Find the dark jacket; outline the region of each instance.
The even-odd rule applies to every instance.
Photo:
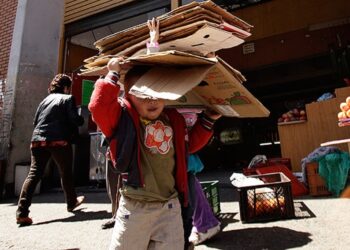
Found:
[[[32,141],[66,141],[70,142],[77,133],[78,131],[78,126],[80,126],[84,123],[84,119],[78,115],[77,109],[73,95],[54,93],[47,96],[39,105],[36,112],[34,120],[34,130],[32,136]]]
[[[95,87],[89,103],[89,108],[92,114],[93,119],[106,137],[110,139],[110,157],[113,163],[116,168],[123,167],[118,165],[122,160],[127,168],[119,170],[122,172],[128,171],[128,184],[135,186],[143,186],[142,168],[140,161],[140,140],[136,139],[140,137],[140,128],[139,115],[135,109],[128,100],[122,98],[118,100],[118,96],[120,88],[118,84],[114,84],[119,80],[114,76],[110,74],[104,79],[100,79],[95,83]],[[187,205],[188,199],[187,166],[187,158],[189,153],[193,153],[205,146],[213,134],[212,130],[205,127],[200,118],[188,134],[185,121],[182,115],[178,113],[175,109],[165,109],[163,112],[167,115],[174,132],[173,143],[174,141],[176,167],[175,172],[176,188],[185,206]],[[128,147],[124,142],[128,142],[132,147]],[[125,127],[120,130],[119,124]],[[128,154],[132,156],[123,159]],[[132,149],[131,153],[129,149]]]

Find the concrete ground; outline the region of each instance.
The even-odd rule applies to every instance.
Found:
[[[337,249],[341,250],[350,249],[350,199],[344,199],[331,197],[315,198],[307,196],[300,199],[295,199],[294,204],[297,211],[297,218],[293,219],[259,223],[242,223],[240,219],[239,206],[237,199],[237,193],[229,182],[230,172],[218,171],[214,173],[207,173],[199,176],[200,181],[211,180],[219,180],[221,207],[220,217],[222,224],[222,231],[214,238],[194,248],[198,250],[211,249],[247,249],[251,250],[284,249]],[[86,188],[78,188],[78,190],[86,195],[86,202],[74,214],[66,212],[66,206],[62,192],[50,192],[34,196],[30,214],[35,223],[28,227],[18,227],[15,222],[16,199],[3,200],[0,204],[0,249],[107,249],[110,241],[112,229],[102,230],[100,225],[110,218],[110,204],[104,189]]]

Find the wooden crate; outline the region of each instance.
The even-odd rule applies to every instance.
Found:
[[[309,192],[311,196],[325,196],[332,195],[332,193],[328,191],[324,179],[319,175],[318,170],[318,163],[316,162],[306,163],[307,181],[308,179]]]
[[[285,125],[278,125],[278,129],[280,140],[281,151],[282,157],[286,158],[290,158],[291,162],[292,170],[294,172],[301,172],[301,159],[305,157],[315,149],[312,142],[312,138],[309,136],[307,122],[302,123],[297,123]]]

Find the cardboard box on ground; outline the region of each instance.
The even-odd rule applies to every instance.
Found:
[[[174,10],[157,18],[160,22],[160,46],[161,52],[145,55],[145,47],[148,37],[148,29],[146,24],[142,24],[114,34],[98,41],[94,44],[100,51],[100,55],[85,60],[86,64],[82,75],[103,75],[107,73],[106,65],[110,58],[125,55],[129,56],[125,61],[133,65],[141,64],[154,65],[154,67],[138,80],[131,90],[135,94],[147,94],[160,98],[167,99],[167,105],[177,107],[210,107],[225,116],[234,117],[267,117],[269,112],[242,84],[245,79],[239,72],[231,67],[220,58],[205,58],[206,54],[222,49],[236,46],[244,42],[244,38],[250,35],[249,31],[252,26],[234,16],[210,1],[199,3],[192,3]],[[193,13],[201,13],[200,18]],[[129,41],[125,47],[124,39]]]

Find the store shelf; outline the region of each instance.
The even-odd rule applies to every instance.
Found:
[[[297,121],[285,122],[278,123],[279,126],[285,125],[289,125],[296,124],[304,123],[307,121],[305,120],[301,121]]]

